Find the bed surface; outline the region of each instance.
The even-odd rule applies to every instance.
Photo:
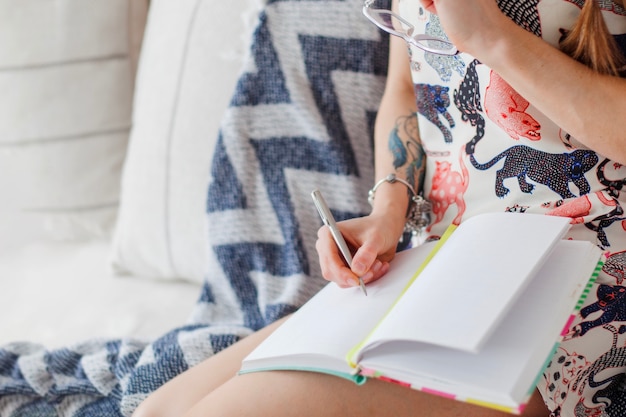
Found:
[[[39,343],[51,348],[83,341],[90,338],[137,338],[150,340],[177,326],[184,324],[200,292],[200,286],[182,282],[163,282],[143,278],[115,276],[108,267],[109,243],[104,241],[75,243],[37,241],[17,248],[11,248],[0,253],[0,308],[0,346],[9,342],[24,341]]]

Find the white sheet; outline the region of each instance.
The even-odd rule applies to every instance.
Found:
[[[38,241],[19,248],[15,248],[0,252],[0,346],[10,342],[25,341],[41,343],[48,347],[58,347],[96,337],[115,338],[131,337],[150,340],[177,326],[184,325],[200,293],[199,285],[180,282],[162,282],[140,278],[115,276],[108,267],[109,242],[67,243]]]

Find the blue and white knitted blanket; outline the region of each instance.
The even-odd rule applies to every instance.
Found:
[[[314,188],[321,189],[338,219],[361,215],[368,211],[366,197],[373,180],[372,134],[375,114],[384,84],[388,54],[387,39],[361,15],[361,0],[270,0],[261,15],[252,42],[250,58],[223,121],[212,167],[213,181],[209,188],[207,210],[212,255],[206,278],[190,321],[149,343],[130,340],[93,340],[53,351],[31,343],[16,343],[0,347],[0,417],[106,417],[129,416],[144,398],[170,379],[245,336],[298,308],[323,286],[314,246],[316,232],[321,224],[309,195]],[[380,7],[389,7],[390,0],[380,1]]]

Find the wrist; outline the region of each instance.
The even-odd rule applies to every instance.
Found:
[[[398,224],[404,224],[409,200],[407,196],[403,199],[395,200],[393,195],[387,195],[381,192],[377,196],[376,200],[372,203],[372,209],[370,214],[376,216],[388,216],[394,219],[398,219]]]
[[[368,191],[368,201],[372,208],[371,215],[387,216],[394,219],[398,219],[398,224],[404,224],[404,220],[409,202],[409,195],[405,186],[398,182],[392,183],[381,179]]]
[[[405,231],[415,234],[420,232],[429,224],[430,218],[431,207],[430,203],[417,194],[410,183],[392,173],[377,182],[369,192],[368,199],[372,207],[372,215],[376,215],[387,216],[393,219],[399,219],[396,223],[400,224]]]
[[[376,224],[384,224],[387,231],[388,231],[399,240],[404,232],[406,221],[405,216],[406,210],[406,206],[399,204],[389,203],[375,203],[369,216]]]

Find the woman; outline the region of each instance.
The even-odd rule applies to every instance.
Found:
[[[579,319],[553,359],[523,415],[529,417],[550,416],[625,416],[626,354],[622,354],[626,324],[626,302],[621,298],[626,238],[621,189],[624,183],[626,156],[626,81],[618,76],[623,70],[623,56],[603,21],[607,20],[615,34],[626,33],[626,12],[621,2],[587,0],[581,13],[582,0],[436,0],[400,0],[393,8],[416,27],[414,32],[447,37],[463,54],[442,57],[411,47],[409,57],[405,41],[392,37],[388,79],[376,125],[376,176],[381,181],[374,194],[371,215],[339,223],[342,232],[355,251],[351,270],[345,267],[326,227],[319,230],[317,247],[324,277],[344,287],[357,285],[358,276],[368,283],[384,277],[405,225],[409,196],[405,182],[384,180],[390,173],[414,186],[425,185],[419,191],[433,203],[432,222],[425,231],[428,238],[440,235],[446,226],[485,211],[527,211],[572,217],[571,238],[592,240],[611,251],[607,266]],[[327,375],[299,372],[268,372],[235,376],[242,359],[279,325],[280,321],[238,343],[169,382],[141,405],[135,416],[289,416],[470,416],[494,417],[508,414],[432,396],[374,379],[362,386]]]

